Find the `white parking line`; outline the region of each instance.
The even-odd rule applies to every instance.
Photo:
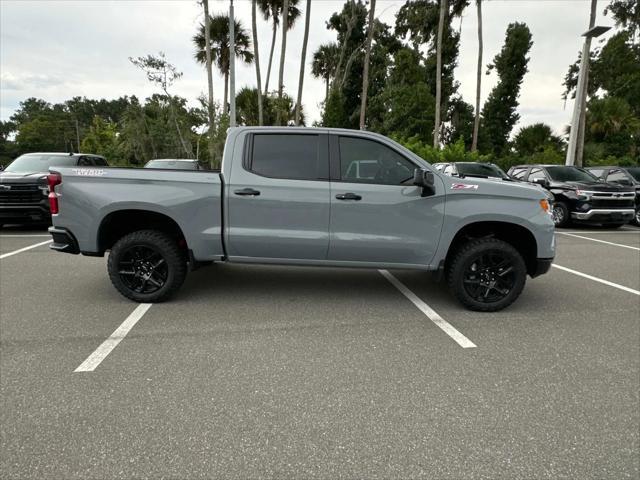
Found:
[[[48,234],[10,234],[4,235],[0,234],[0,238],[18,238],[39,237],[50,237],[50,235]]]
[[[379,270],[380,273],[419,309],[436,325],[441,329],[463,348],[474,348],[477,346],[446,321],[427,304],[418,297],[387,270]]]
[[[640,291],[618,284],[590,275],[562,266],[556,264],[552,264],[552,266],[559,269],[597,282],[640,296]]]
[[[640,248],[606,241],[587,237],[570,233],[560,232],[555,232],[559,234],[573,237],[592,241],[619,247],[624,248],[640,251]]]
[[[565,231],[567,230],[560,231],[556,229],[556,233],[558,233],[593,234],[640,234],[640,229],[631,230],[633,229],[625,230],[618,229],[612,230],[571,230]]]
[[[124,321],[111,335],[111,336],[100,345],[81,365],[76,368],[74,372],[91,372],[99,365],[120,342],[150,308],[153,304],[140,304]]]
[[[53,242],[52,241],[51,239],[44,242],[42,242],[25,247],[17,250],[13,251],[0,255],[0,259],[3,259],[17,254],[46,244]]]

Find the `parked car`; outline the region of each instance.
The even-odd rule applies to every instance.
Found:
[[[45,180],[50,167],[56,166],[65,167],[108,167],[106,160],[100,156],[87,154],[53,153],[31,153],[22,155],[9,164],[0,174],[0,227],[4,224],[11,224],[50,223],[49,202],[47,201],[48,187]]]
[[[151,160],[144,165],[144,168],[175,169],[182,170],[201,170],[202,168],[199,164],[197,160],[187,159],[155,159]]]
[[[635,215],[633,221],[634,224],[640,226],[640,167],[617,167],[613,166],[609,167],[587,167],[588,171],[600,179],[600,180],[625,186],[630,186],[636,189],[636,200]]]
[[[336,129],[257,127],[229,128],[220,171],[168,171],[148,169],[106,169],[100,173],[64,167],[52,168],[48,180],[51,190],[53,250],[100,257],[109,251],[108,270],[113,285],[122,295],[139,302],[156,302],[169,298],[182,284],[188,269],[205,262],[218,262],[380,268],[410,268],[445,274],[452,293],[469,309],[496,312],[512,303],[523,290],[527,274],[534,277],[548,271],[555,253],[554,230],[548,203],[539,189],[519,182],[498,182],[482,178],[458,179],[439,173],[423,159],[384,136],[368,132]],[[368,166],[355,175],[354,165]]]
[[[446,174],[463,178],[468,177],[493,178],[498,180],[507,181],[521,181],[512,178],[497,165],[492,163],[476,162],[444,162],[435,164],[432,166]],[[533,184],[544,193],[551,206],[555,197],[547,190],[537,184]]]
[[[538,184],[549,190],[554,195],[553,210],[553,221],[558,228],[568,226],[571,222],[582,223],[594,223],[616,228],[630,221],[635,216],[635,192],[632,188],[603,182],[584,169],[573,166],[553,165],[522,165],[511,167],[508,173],[516,179]]]

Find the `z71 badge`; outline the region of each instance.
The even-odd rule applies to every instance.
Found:
[[[478,189],[478,185],[476,184],[453,183],[451,187],[452,190],[476,190]]]

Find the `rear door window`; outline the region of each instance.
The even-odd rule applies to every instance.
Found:
[[[511,176],[519,180],[523,180],[525,176],[527,170],[526,166],[525,168],[514,168],[511,173]]]
[[[544,170],[540,168],[533,168],[528,178],[528,182],[533,182],[538,179],[546,179],[546,176]]]
[[[272,178],[307,180],[324,180],[328,179],[329,172],[328,157],[321,152],[319,135],[301,134],[255,134],[253,138],[249,169],[259,175]]]

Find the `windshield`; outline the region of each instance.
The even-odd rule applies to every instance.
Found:
[[[551,166],[547,167],[547,171],[553,181],[562,182],[570,182],[574,181],[579,182],[595,183],[599,181],[597,178],[585,170],[580,168],[569,166]]]
[[[166,160],[150,160],[145,166],[145,168],[175,169],[196,170],[197,168],[197,163],[192,161]]]
[[[637,181],[640,181],[640,167],[631,167],[633,168],[628,168],[626,169],[631,176]]]
[[[76,158],[72,156],[56,155],[32,155],[30,154],[21,156],[14,160],[5,170],[6,172],[25,173],[43,173],[48,172],[49,167],[54,166],[75,166],[77,162]]]
[[[496,165],[483,163],[457,163],[456,166],[459,174],[464,175],[478,175],[498,178],[505,179],[509,177],[498,167]]]

